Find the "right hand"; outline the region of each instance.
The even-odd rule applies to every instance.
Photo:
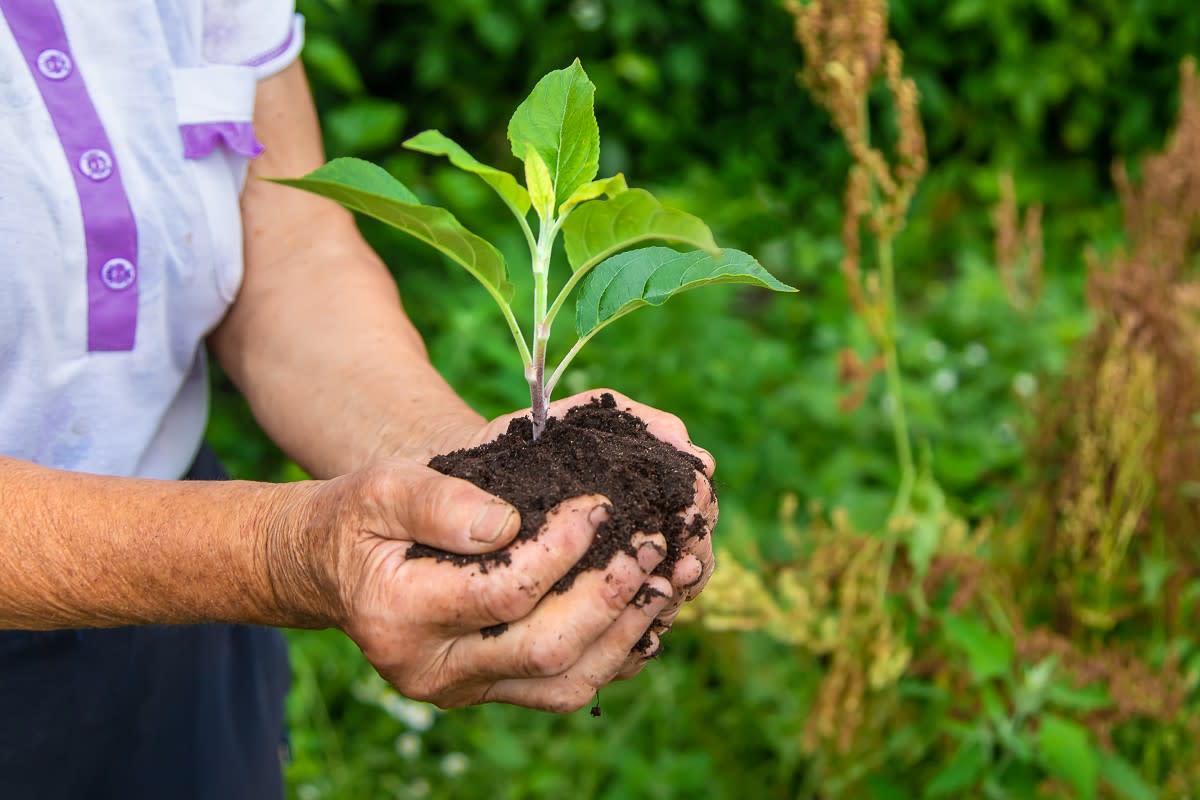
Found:
[[[330,621],[350,635],[381,675],[406,696],[446,708],[496,701],[560,712],[578,710],[620,673],[632,648],[671,599],[673,588],[667,579],[649,576],[666,550],[662,535],[642,536],[637,559],[620,552],[605,570],[582,572],[567,592],[549,595],[550,588],[584,555],[608,509],[605,497],[576,497],[553,509],[538,537],[511,546],[509,564],[459,566],[431,558],[406,558],[413,542],[459,554],[492,552],[510,545],[519,527],[519,515],[510,505],[465,481],[437,473],[416,460],[399,457],[381,460],[359,471],[328,481],[294,485],[302,495],[272,530],[266,552],[278,602],[294,604],[310,619]],[[660,592],[641,607],[631,602],[644,584]],[[484,637],[480,630],[502,624],[509,626],[501,635]]]

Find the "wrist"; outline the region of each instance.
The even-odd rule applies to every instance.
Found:
[[[434,456],[462,448],[477,445],[480,432],[487,424],[486,419],[458,401],[459,407],[425,414],[418,420],[408,419],[403,425],[384,432],[380,446],[374,454],[375,459],[391,457],[405,457],[425,463]]]
[[[326,497],[331,481],[305,481],[274,486],[253,524],[257,535],[260,571],[264,577],[264,601],[275,624],[295,628],[341,627],[347,615],[339,581],[340,526],[336,524],[340,504],[334,499]]]

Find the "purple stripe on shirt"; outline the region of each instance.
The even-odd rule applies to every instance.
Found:
[[[134,348],[138,308],[137,259],[137,227],[111,144],[71,50],[62,21],[55,4],[49,0],[0,0],[0,8],[29,66],[62,145],[74,179],[83,218],[87,256],[88,318],[88,351],[128,351]]]
[[[243,63],[243,66],[257,67],[265,64],[281,56],[292,46],[295,36],[295,23],[289,21],[288,35],[280,45]]]

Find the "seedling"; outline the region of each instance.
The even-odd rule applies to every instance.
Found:
[[[545,75],[509,120],[508,135],[514,155],[524,163],[524,187],[509,173],[483,164],[437,130],[426,130],[403,143],[409,149],[447,158],[456,167],[479,177],[497,193],[517,219],[528,245],[533,279],[533,331],[528,341],[511,309],[514,291],[504,258],[496,247],[467,229],[447,210],[421,203],[414,193],[379,166],[355,158],[337,158],[304,177],[277,181],[327,197],[397,228],[434,247],[478,279],[500,307],[518,349],[530,391],[534,439],[544,430],[550,398],[563,372],[585,344],[603,328],[638,307],[659,305],[682,291],[709,284],[730,283],[750,284],[778,291],[797,291],[772,277],[752,256],[738,250],[719,250],[708,227],[698,217],[665,207],[646,190],[628,187],[622,174],[598,180],[599,132],[594,110],[594,87],[577,59],[571,66]],[[547,351],[553,325],[570,294],[579,287],[575,302],[576,340],[554,369],[547,371]],[[572,274],[551,301],[549,279],[553,248],[560,233]],[[652,240],[692,249],[681,251],[663,245],[628,249]],[[536,237],[528,219],[531,207],[539,224]]]

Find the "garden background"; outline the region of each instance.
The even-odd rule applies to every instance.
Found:
[[[801,294],[776,296],[729,287],[686,295],[606,330],[575,363],[561,394],[606,385],[679,415],[718,462],[720,569],[698,613],[667,637],[665,654],[634,681],[604,690],[604,717],[547,715],[497,705],[444,714],[387,690],[348,640],[333,632],[293,633],[290,793],[294,798],[622,798],[1195,797],[1200,790],[1196,739],[1200,646],[1190,635],[1200,588],[1193,534],[1200,475],[1157,471],[1155,434],[1168,435],[1161,387],[1178,376],[1126,323],[1144,297],[1118,313],[1104,304],[1098,276],[1119,273],[1134,247],[1111,167],[1126,157],[1138,182],[1140,157],[1162,149],[1179,109],[1180,61],[1200,49],[1200,15],[1192,0],[893,0],[888,29],[918,90],[929,164],[895,244],[896,344],[916,480],[912,501],[897,513],[894,497],[905,476],[894,447],[896,403],[873,368],[880,341],[843,277],[843,188],[854,159],[824,107],[797,77],[807,66],[788,11],[775,0],[441,0],[299,0],[309,31],[304,58],[322,116],[329,154],[371,158],[518,259],[524,244],[506,209],[478,179],[398,146],[407,135],[438,127],[485,162],[516,170],[504,133],[509,115],[539,77],[579,56],[597,88],[602,168],[711,223],[720,243],[749,251]],[[361,223],[391,268],[437,367],[480,412],[493,415],[529,405],[526,387],[500,315],[468,275],[402,235]],[[292,481],[304,476],[264,439],[235,391],[217,375],[210,437],[236,477]],[[1142,419],[1122,452],[1109,452],[1093,496],[1069,498],[1087,430],[1108,442],[1104,421]],[[897,137],[882,76],[868,98],[880,142]],[[1186,236],[1164,287],[1184,287],[1195,264],[1195,238]],[[877,11],[879,1],[826,2],[831,14]],[[1117,410],[1102,419],[1089,403],[1108,395]],[[1085,529],[1097,508],[1121,518]],[[1194,234],[1198,206],[1177,215]],[[1197,406],[1170,411],[1191,426]]]

